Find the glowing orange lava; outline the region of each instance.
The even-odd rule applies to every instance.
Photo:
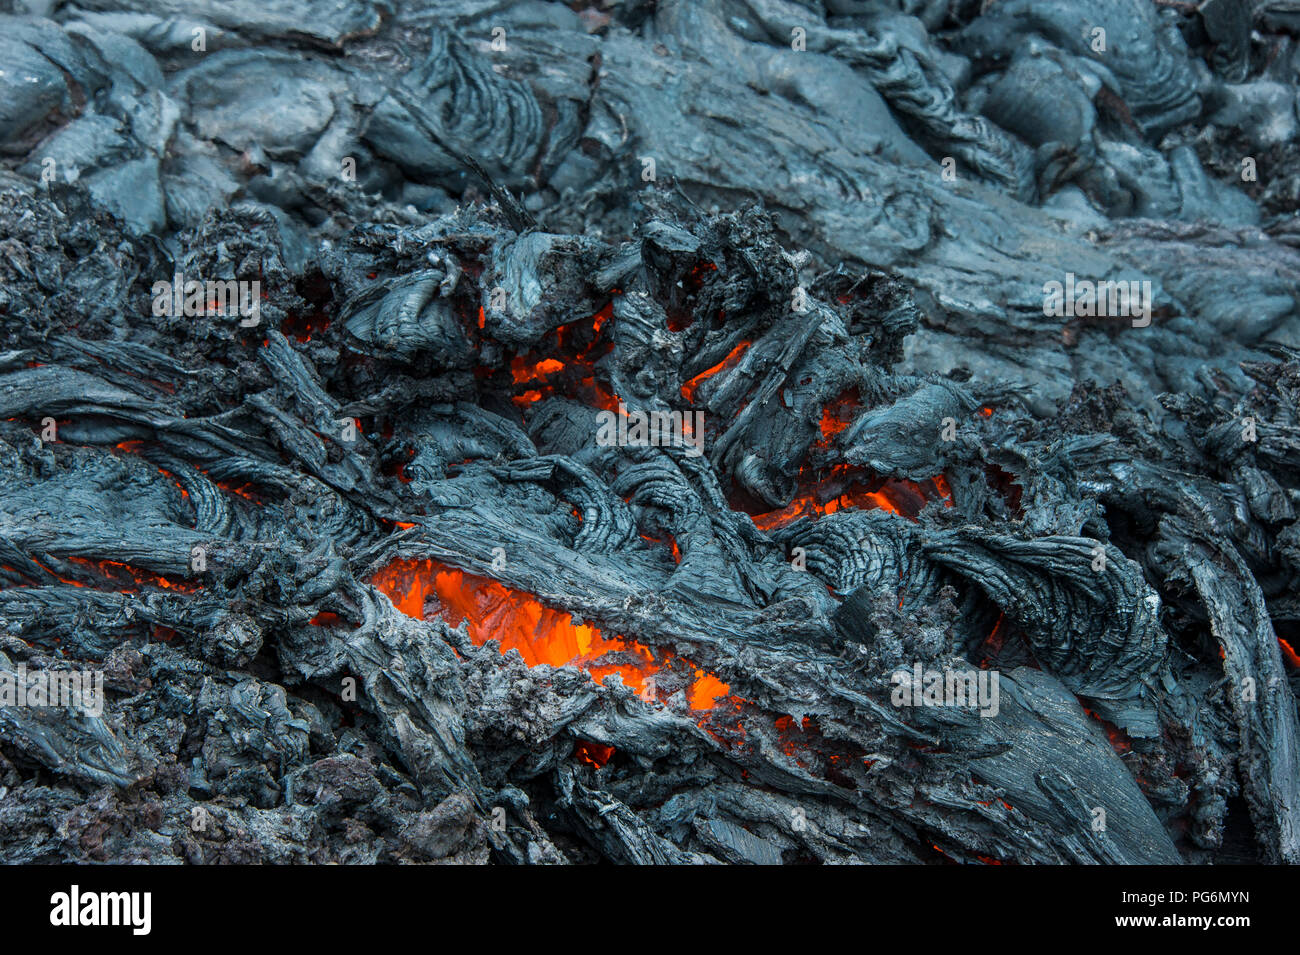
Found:
[[[59,575],[33,557],[33,562],[65,584],[77,587],[88,587],[99,590],[114,590],[129,594],[154,589],[175,591],[182,593],[195,593],[200,589],[197,584],[177,582],[157,574],[121,562],[109,560],[96,560],[75,556],[67,556],[65,560],[84,570],[91,579],[91,583]]]
[[[546,398],[563,395],[609,410],[615,410],[619,402],[595,381],[594,363],[613,346],[599,337],[603,325],[613,314],[612,300],[588,320],[578,320],[559,327],[543,342],[526,352],[513,357],[509,365],[513,384],[526,388],[510,399],[521,410]],[[482,377],[490,377],[494,372],[481,368]]]
[[[581,761],[596,768],[602,767],[611,758],[615,751],[615,747],[583,740],[577,742],[573,755]]]
[[[1089,717],[1100,724],[1106,733],[1112,748],[1118,755],[1123,755],[1131,750],[1132,746],[1131,739],[1125,732],[1113,723],[1103,718],[1093,710],[1085,706],[1083,710]]]
[[[729,369],[739,363],[740,359],[751,344],[747,339],[736,345],[728,355],[719,363],[693,377],[681,386],[680,392],[685,400],[693,402],[695,393],[700,384],[724,369]]]
[[[1279,638],[1278,642],[1283,655],[1286,661],[1293,667],[1300,667],[1300,656],[1287,640]]]
[[[545,606],[532,595],[507,588],[497,581],[477,576],[428,560],[397,559],[374,575],[373,584],[391,598],[396,609],[416,619],[424,619],[426,602],[433,600],[442,618],[452,627],[467,620],[470,637],[478,646],[490,639],[499,641],[501,651],[517,650],[527,665],[578,666],[601,684],[608,675],[619,673],[623,683],[647,700],[658,699],[660,691],[654,675],[665,670],[690,668],[690,679],[686,695],[692,710],[710,710],[729,693],[729,686],[705,671],[693,668],[668,650],[653,651],[643,644],[619,636],[607,637],[595,626],[576,623],[570,614]]]
[[[864,481],[854,475],[847,465],[835,465],[826,479],[810,482],[801,488],[789,505],[778,510],[751,515],[755,526],[764,530],[782,527],[802,517],[818,518],[845,509],[869,509],[880,508],[913,520],[927,503],[934,500],[945,500],[945,506],[952,506],[950,487],[942,476],[919,483],[898,478]]]
[[[565,368],[564,363],[552,358],[545,359],[530,365],[523,357],[517,356],[511,360],[511,370],[515,382],[520,383],[546,377]]]
[[[838,396],[823,409],[823,415],[818,427],[822,437],[816,444],[817,448],[828,449],[834,437],[846,429],[851,425],[855,412],[862,406],[857,388],[847,390]]]

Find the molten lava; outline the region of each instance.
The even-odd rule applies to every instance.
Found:
[[[826,478],[802,482],[792,502],[779,510],[751,515],[756,527],[765,530],[782,527],[802,517],[818,518],[845,509],[866,509],[881,508],[913,520],[929,501],[944,500],[946,506],[952,506],[951,491],[946,480],[941,476],[918,483],[899,478],[871,479],[869,475],[856,473],[848,465],[835,465]]]
[[[376,574],[372,583],[391,598],[396,608],[415,619],[424,619],[426,602],[433,599],[441,616],[451,627],[467,620],[470,637],[478,646],[490,639],[499,641],[502,654],[514,648],[530,667],[542,664],[580,667],[598,682],[617,672],[624,683],[648,701],[659,699],[662,689],[657,686],[655,674],[668,670],[689,674],[686,696],[692,710],[711,710],[731,688],[714,676],[696,668],[667,650],[654,651],[638,642],[618,636],[606,637],[597,627],[576,623],[568,613],[544,606],[535,596],[508,588],[498,582],[427,560],[397,559]]]
[[[197,593],[200,585],[174,581],[160,575],[121,562],[109,560],[96,560],[75,556],[67,556],[66,560],[82,570],[90,581],[66,577],[56,573],[40,561],[33,559],[34,563],[63,583],[76,587],[100,590],[113,590],[128,594],[156,590],[167,590],[185,593]],[[15,574],[19,573],[6,565],[4,569]]]
[[[818,427],[822,436],[814,445],[823,450],[829,449],[835,436],[848,428],[861,404],[859,393],[855,387],[840,394],[823,409],[823,415]]]
[[[680,393],[685,400],[693,403],[695,392],[702,383],[723,370],[728,370],[737,365],[752,342],[745,340],[736,345],[728,355],[719,363],[693,377],[681,386]]]
[[[1132,747],[1132,742],[1128,734],[1113,723],[1103,718],[1097,713],[1084,705],[1083,710],[1089,717],[1101,725],[1106,733],[1112,748],[1117,754],[1122,756],[1130,751]]]
[[[1278,637],[1278,642],[1284,658],[1292,667],[1300,667],[1300,656],[1288,641]]]
[[[545,378],[552,374],[561,370],[565,367],[563,362],[550,358],[531,364],[521,357],[517,356],[511,360],[512,375],[516,384]]]
[[[510,371],[513,384],[524,389],[512,397],[512,402],[522,409],[546,398],[562,395],[609,410],[617,409],[618,400],[595,380],[594,363],[612,348],[612,343],[601,340],[600,333],[605,321],[612,316],[613,305],[612,301],[589,319],[576,321],[559,327],[535,348],[511,358]]]
[[[604,766],[615,752],[615,747],[583,740],[576,743],[573,755],[581,761],[596,768]]]

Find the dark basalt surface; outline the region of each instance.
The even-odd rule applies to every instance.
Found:
[[[7,862],[1300,863],[1300,733],[1294,694],[1300,634],[1300,241],[1296,139],[1300,11],[1291,0],[1175,4],[1146,0],[756,0],[560,3],[0,1],[0,670],[102,670],[104,709],[0,706],[0,857]],[[1151,283],[1152,318],[1044,315],[1045,285],[1070,275]],[[1000,707],[895,706],[890,675],[916,667],[996,672]],[[603,444],[596,415],[621,403],[627,412],[704,412],[703,449]],[[258,313],[159,314],[154,284],[175,277],[258,283]],[[502,647],[522,619],[615,642],[606,657],[555,667]],[[453,627],[447,586],[498,609]]]

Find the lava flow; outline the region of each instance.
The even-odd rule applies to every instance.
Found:
[[[491,639],[499,641],[502,654],[515,648],[527,665],[578,666],[601,684],[609,674],[618,673],[624,683],[645,700],[659,699],[662,689],[655,675],[670,669],[688,675],[687,699],[692,710],[710,710],[731,691],[727,684],[668,651],[654,651],[642,644],[619,636],[606,637],[597,627],[576,623],[568,613],[544,606],[535,596],[508,588],[496,581],[442,565],[430,560],[397,559],[374,575],[373,584],[390,597],[396,608],[415,619],[425,619],[426,602],[433,599],[442,618],[452,627],[467,620],[470,637],[477,646]]]
[[[834,465],[826,477],[803,480],[793,500],[786,507],[764,513],[751,513],[755,526],[764,530],[782,527],[802,517],[817,518],[844,509],[864,509],[881,508],[912,520],[930,501],[943,500],[946,506],[952,506],[951,489],[942,474],[918,484],[901,478],[873,478],[846,465]]]
[[[739,364],[745,352],[751,345],[751,341],[745,340],[738,343],[723,360],[696,375],[683,384],[680,389],[681,396],[688,402],[693,402],[697,388],[703,383],[724,370],[729,370]]]
[[[88,580],[62,576],[33,558],[32,562],[62,583],[76,587],[118,592],[128,594],[160,590],[190,594],[196,593],[199,588],[196,584],[172,580],[164,576],[117,561],[109,560],[96,560],[75,556],[68,556],[63,558],[83,571]],[[16,577],[28,577],[8,565],[3,565],[0,569]],[[25,583],[16,586],[31,586]]]
[[[613,312],[612,300],[589,319],[575,321],[559,327],[535,349],[513,357],[509,368],[514,387],[526,389],[511,398],[516,407],[525,408],[544,399],[560,395],[585,401],[604,410],[617,410],[619,402],[595,380],[594,362],[610,350],[610,343],[601,339],[601,329]]]

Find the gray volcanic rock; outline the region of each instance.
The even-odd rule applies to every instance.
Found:
[[[76,4],[0,3],[0,852],[14,862],[1226,863],[1300,863],[1300,661],[1300,251],[1295,4],[1092,0],[434,2],[87,0]],[[103,676],[102,702],[11,703],[11,688],[82,669]]]

